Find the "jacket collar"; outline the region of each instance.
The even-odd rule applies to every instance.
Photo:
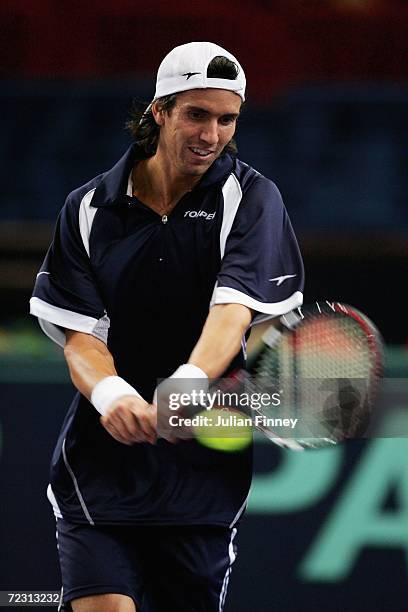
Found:
[[[102,178],[95,191],[92,200],[92,206],[97,207],[107,206],[126,202],[128,197],[127,193],[128,191],[129,177],[133,167],[138,161],[144,157],[143,152],[135,142],[129,148],[120,160],[108,171],[103,174]],[[194,191],[225,180],[233,170],[235,166],[235,159],[228,154],[224,154],[214,162],[200,180],[193,190]]]

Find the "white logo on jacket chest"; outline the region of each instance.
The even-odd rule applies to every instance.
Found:
[[[184,217],[196,218],[199,217],[209,220],[213,219],[215,216],[215,212],[211,213],[207,213],[207,212],[202,210],[198,211],[187,211],[184,213]]]

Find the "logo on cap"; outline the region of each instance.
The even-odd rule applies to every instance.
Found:
[[[194,75],[201,74],[201,72],[190,72],[182,74],[182,76],[186,76],[188,78],[185,80],[189,80],[190,77]]]

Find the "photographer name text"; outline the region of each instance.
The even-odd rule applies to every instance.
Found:
[[[287,427],[294,429],[298,422],[298,418],[272,418],[261,415],[256,415],[252,418],[248,417],[242,417],[235,414],[231,414],[226,411],[225,415],[219,413],[215,418],[206,414],[199,414],[193,417],[184,417],[177,415],[171,415],[169,418],[169,424],[173,427],[229,427],[233,428],[242,427]]]

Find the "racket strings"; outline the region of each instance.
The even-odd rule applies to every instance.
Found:
[[[273,381],[273,387],[280,391],[281,403],[278,409],[274,406],[266,407],[262,412],[275,415],[279,414],[287,418],[297,418],[299,422],[298,436],[310,439],[339,440],[356,435],[366,428],[370,408],[369,391],[374,365],[372,352],[367,341],[367,335],[358,323],[350,317],[333,315],[311,318],[303,322],[295,331],[283,334],[278,347],[263,352],[255,370],[255,378],[263,388],[268,381]]]

